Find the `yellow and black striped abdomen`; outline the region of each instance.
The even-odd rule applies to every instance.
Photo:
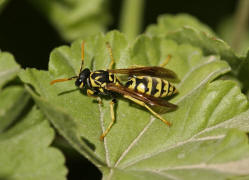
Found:
[[[128,88],[144,94],[146,94],[155,97],[160,98],[164,97],[169,96],[176,93],[177,91],[175,87],[169,82],[160,78],[147,76],[138,76],[130,78],[126,84],[126,88],[127,86]]]

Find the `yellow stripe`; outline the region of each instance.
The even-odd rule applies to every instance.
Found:
[[[99,86],[95,83],[94,78],[93,80],[90,76],[90,82],[93,88],[94,87],[98,87]]]
[[[113,79],[111,76],[113,74],[109,74],[109,81],[111,81],[112,83]]]
[[[105,87],[106,85],[106,83],[103,83],[102,82],[101,87]]]
[[[148,82],[148,87],[149,91],[146,92],[146,94],[151,95],[152,87],[152,78],[150,77],[147,78]]]
[[[136,85],[136,81],[135,78],[130,78],[132,79],[128,80],[134,82],[127,88],[134,90]]]
[[[120,85],[119,81],[115,81],[117,80],[114,81],[115,85]]]
[[[104,92],[103,88],[99,88],[99,91],[103,93]]]

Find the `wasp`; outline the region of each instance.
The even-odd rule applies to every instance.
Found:
[[[56,84],[55,83],[67,81],[75,79],[75,85],[81,89],[85,90],[88,96],[97,98],[100,104],[101,102],[100,95],[108,96],[112,98],[110,102],[110,108],[111,116],[112,120],[105,131],[104,131],[100,137],[101,141],[107,135],[113,125],[115,121],[114,106],[117,101],[116,99],[117,95],[120,95],[127,99],[128,99],[137,104],[144,107],[149,111],[156,117],[170,127],[171,123],[164,119],[160,114],[164,113],[170,110],[175,110],[177,107],[177,105],[170,103],[163,98],[167,96],[170,96],[178,92],[173,84],[172,84],[167,80],[173,79],[173,80],[177,79],[177,75],[172,71],[163,67],[169,62],[170,56],[167,57],[163,64],[159,66],[139,67],[138,66],[125,69],[114,69],[112,68],[115,62],[113,56],[112,50],[110,45],[107,41],[106,45],[110,55],[111,61],[109,65],[107,70],[102,70],[90,71],[90,69],[86,68],[83,69],[84,63],[84,40],[81,45],[81,63],[80,70],[78,75],[69,78],[57,79],[50,82],[51,85]],[[128,81],[123,85],[120,79],[116,74],[124,74],[128,75]]]

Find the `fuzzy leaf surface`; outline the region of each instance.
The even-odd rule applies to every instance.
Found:
[[[6,131],[0,134],[0,179],[23,180],[32,180],[34,179],[39,180],[46,179],[50,180],[54,179],[57,180],[66,179],[66,175],[67,171],[64,165],[65,160],[61,152],[55,148],[49,147],[54,137],[54,132],[47,121],[44,116],[40,111],[34,108],[19,120],[17,124]]]
[[[14,58],[10,53],[4,52],[0,52],[0,91],[2,87],[2,86],[10,80],[12,80],[17,74],[20,70],[20,66],[15,62]]]
[[[0,132],[7,128],[10,125],[19,118],[22,111],[23,111],[27,104],[30,98],[30,95],[26,92],[24,88],[19,86],[11,86],[4,88],[0,93],[0,100],[1,98],[0,105]]]
[[[146,31],[147,34],[151,36],[165,36],[169,39],[174,40],[180,44],[184,44],[187,43],[197,47],[201,48],[205,56],[206,55],[217,55],[221,57],[221,59],[226,60],[232,68],[234,73],[237,74],[239,67],[243,61],[243,58],[237,56],[235,53],[227,43],[221,39],[220,39],[205,25],[201,23],[193,17],[189,15],[180,15],[182,14],[174,16],[168,15],[164,15],[160,16],[156,25],[149,26]]]

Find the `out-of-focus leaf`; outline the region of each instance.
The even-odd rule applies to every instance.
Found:
[[[0,14],[1,12],[8,2],[10,0],[0,0]]]
[[[24,89],[23,87],[17,86],[11,86],[4,89],[0,92],[0,132],[4,130],[6,128],[19,117],[20,119],[20,115],[26,106],[28,101],[30,98],[29,94]]]
[[[238,79],[243,83],[243,88],[244,92],[249,92],[249,79],[248,81],[249,73],[249,50],[247,53],[247,56],[245,57],[243,62],[241,66],[240,67],[238,75]]]
[[[0,91],[2,87],[6,82],[7,82],[15,77],[20,70],[20,66],[15,62],[14,58],[10,53],[4,52],[0,52]]]
[[[34,108],[29,112],[13,127],[4,133],[0,134],[0,179],[23,180],[42,180],[46,179],[51,180],[59,180],[66,179],[66,175],[67,171],[64,165],[64,158],[62,154],[57,149],[52,147],[48,147],[53,139],[54,135],[54,130],[50,127],[48,122],[40,111]]]
[[[168,55],[173,56],[166,68],[175,71],[181,80],[180,83],[175,84],[180,93],[170,101],[180,107],[176,110],[162,116],[173,123],[172,127],[168,127],[149,113],[143,108],[121,98],[116,109],[116,123],[102,143],[98,138],[111,120],[108,100],[103,99],[103,106],[98,104],[91,98],[86,96],[74,87],[74,82],[70,81],[56,84],[52,86],[48,83],[54,79],[74,76],[78,74],[81,62],[80,41],[73,43],[71,47],[64,46],[57,48],[50,54],[49,71],[39,71],[35,69],[27,69],[21,72],[19,77],[25,82],[33,86],[36,92],[28,88],[35,101],[47,117],[64,137],[82,154],[95,164],[103,173],[105,179],[160,179],[199,179],[210,176],[216,176],[223,179],[249,174],[246,168],[249,156],[249,149],[247,136],[241,131],[249,132],[249,116],[248,101],[234,82],[221,80],[210,83],[214,79],[230,70],[228,64],[215,55],[205,56],[200,48],[184,43],[179,44],[175,41],[162,37],[154,37],[150,38],[144,35],[139,37],[133,44],[129,44],[123,35],[115,31],[105,36],[101,34],[85,39],[85,66],[94,70],[107,68],[111,60],[105,44],[107,40],[111,45],[117,68],[124,68],[133,65],[140,65],[149,66],[161,64]],[[240,129],[230,131],[231,128]]]
[[[237,78],[241,81],[243,86],[242,87],[244,92],[247,92],[249,89],[249,83],[248,79],[249,75],[249,31],[247,32],[244,33],[246,34],[242,34],[242,36],[238,45],[238,53],[245,57],[241,58],[243,59],[243,61],[238,71],[238,75]],[[218,29],[218,32],[221,37],[229,43],[231,44],[233,39],[234,27],[235,22],[234,21],[231,17],[230,19],[224,20],[220,25]]]
[[[148,26],[146,32],[147,34],[152,36],[159,35],[163,35],[163,36],[181,29],[184,27],[192,27],[198,30],[209,34],[213,36],[215,36],[215,33],[207,26],[194,17],[188,14],[182,14],[174,15],[166,14],[158,17],[158,21],[156,25],[155,24]]]
[[[206,55],[217,55],[221,57],[221,59],[226,60],[232,68],[232,73],[237,74],[240,66],[243,61],[243,59],[237,56],[228,44],[214,35],[214,33],[207,27],[203,24],[199,22],[194,18],[188,15],[168,16],[163,15],[158,20],[158,24],[150,27],[146,30],[146,33],[151,36],[165,36],[169,39],[171,39],[181,44],[187,43],[197,47],[201,48],[205,56]]]
[[[218,35],[227,42],[231,45],[231,44],[233,40],[233,35],[235,28],[235,23],[233,19],[234,18],[227,18],[227,19],[222,21],[218,28]],[[237,52],[243,56],[245,56],[246,55],[248,50],[249,50],[249,31],[247,32],[245,32],[241,38],[239,44],[239,46]]]
[[[29,2],[31,2],[44,13],[53,25],[65,40],[71,41],[77,38],[84,37],[97,33],[105,31],[106,27],[110,20],[110,16],[108,12],[108,1],[104,0],[62,0],[33,0]]]

